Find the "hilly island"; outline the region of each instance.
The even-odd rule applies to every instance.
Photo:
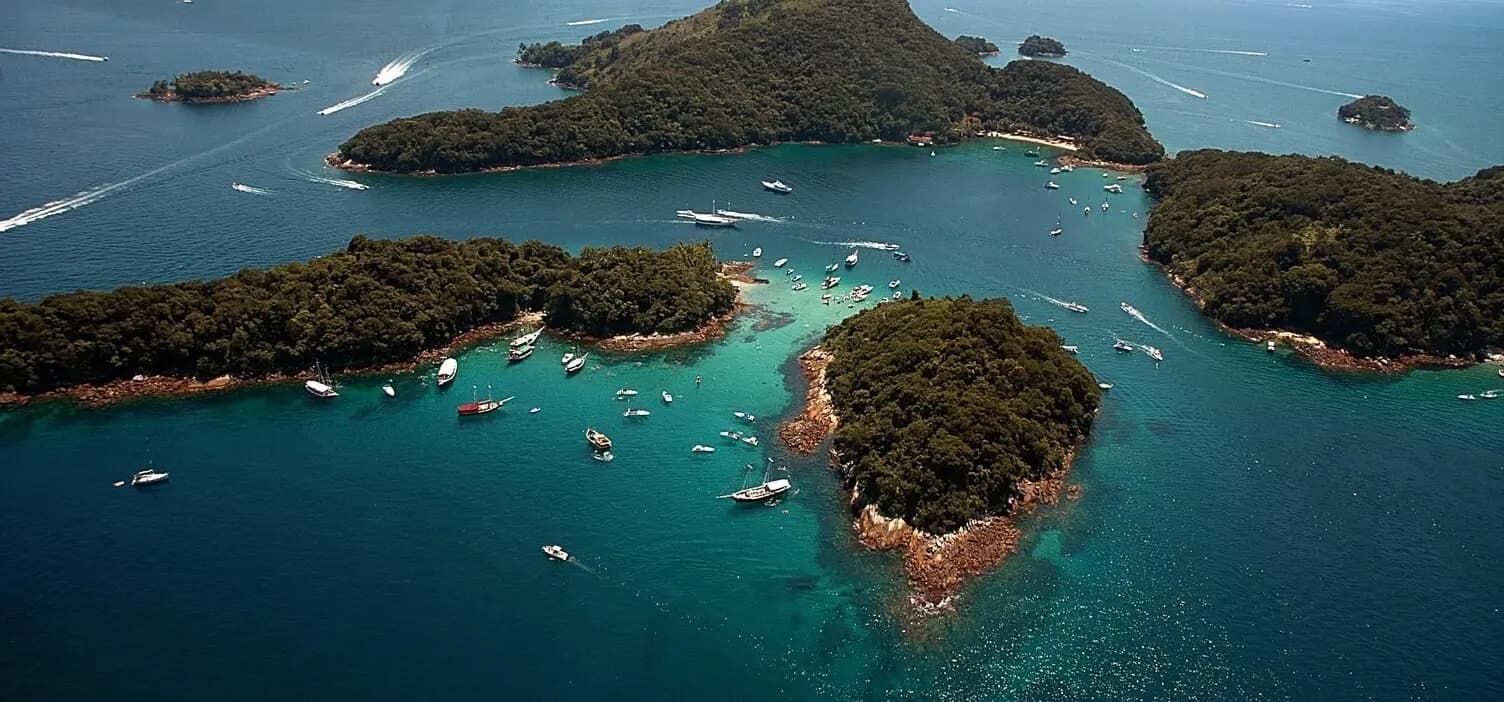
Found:
[[[727,0],[699,13],[644,32],[633,26],[591,37],[579,45],[522,47],[521,62],[559,69],[556,83],[584,89],[583,93],[548,103],[493,112],[470,109],[429,113],[365,128],[343,143],[329,161],[343,168],[401,173],[457,173],[578,162],[673,151],[721,150],[793,141],[841,143],[901,140],[917,131],[945,144],[992,131],[1072,140],[1085,158],[1111,163],[1146,164],[1163,158],[1163,147],[1146,131],[1141,113],[1125,95],[1071,66],[1018,60],[1000,69],[985,65],[972,50],[940,35],[917,18],[904,0]]]

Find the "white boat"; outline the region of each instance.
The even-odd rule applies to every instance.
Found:
[[[517,346],[508,350],[508,363],[514,363],[519,362],[531,356],[536,349],[536,346],[529,344]]]
[[[544,329],[540,327],[538,330],[515,338],[510,343],[510,348],[517,348],[534,345]]]
[[[827,273],[833,273],[838,269],[840,264],[836,263],[833,263],[828,265],[825,269]]]
[[[1111,390],[1115,387],[1113,384],[1104,382],[1097,385],[1102,390]]]
[[[1048,161],[1042,159],[1038,161],[1034,162],[1034,166],[1039,167],[1049,167]]]
[[[756,419],[755,415],[740,411],[734,411],[732,416],[747,422],[755,422]]]
[[[540,412],[541,412],[541,407],[534,407],[529,410],[530,415],[531,414],[536,414]]]
[[[627,418],[648,416],[652,413],[648,410],[642,409],[627,409],[622,415]]]
[[[1141,315],[1135,307],[1125,302],[1120,302],[1120,307],[1124,312],[1136,317]]]
[[[1470,394],[1460,394],[1456,397],[1461,400],[1472,401],[1478,399],[1476,395]]]
[[[616,391],[615,396],[617,400],[629,399],[638,395],[639,391],[628,388],[623,388]]]
[[[793,189],[779,180],[767,181],[761,181],[762,186],[766,189],[777,193],[784,194],[791,193]]]
[[[1047,189],[1058,190],[1060,186],[1055,181],[1051,180],[1046,183],[1044,187]]]
[[[1074,206],[1079,204],[1078,200],[1074,197],[1070,197],[1069,199],[1069,203]]]
[[[1163,353],[1155,347],[1146,345],[1142,347],[1145,352],[1148,355],[1156,362],[1162,362],[1164,359]]]
[[[703,445],[697,445],[692,446],[692,452],[697,453],[712,453],[716,450],[714,447]]]
[[[1101,209],[1102,211],[1106,211],[1110,208],[1110,204],[1108,202],[1104,201],[1101,205]]]
[[[807,284],[803,282],[797,282],[793,284],[791,289],[794,291],[802,291],[808,288]]]
[[[1064,308],[1070,311],[1080,313],[1085,313],[1089,312],[1089,308],[1074,301],[1065,303]]]
[[[1060,173],[1061,173],[1061,169],[1057,167],[1051,169],[1050,172],[1051,175],[1056,175]]]
[[[1062,345],[1060,348],[1072,354],[1079,354],[1079,347],[1075,345]]]
[[[1111,193],[1122,193],[1123,189],[1122,185],[1116,183],[1112,183],[1114,184],[1105,185],[1104,190]]]
[[[571,352],[566,352],[561,359],[561,365],[567,365],[575,358],[575,353]]]
[[[1087,206],[1083,208],[1083,212],[1084,216],[1089,216],[1091,213],[1091,207]]]
[[[169,473],[156,471],[153,467],[149,467],[139,471],[133,475],[130,481],[130,485],[136,487],[142,487],[167,481],[169,477]]]
[[[734,227],[737,221],[736,219],[713,213],[699,213],[692,210],[680,210],[675,213],[677,217],[690,220],[696,225],[712,227]]]
[[[788,491],[791,487],[790,481],[786,479],[767,481],[768,471],[773,463],[771,457],[768,461],[769,467],[765,470],[762,483],[751,487],[746,487],[744,477],[744,486],[737,491],[724,495],[718,496],[718,499],[730,499],[740,502],[756,502],[765,500]],[[753,469],[750,463],[747,467],[749,476]]]
[[[854,267],[858,262],[858,252],[854,248],[851,253],[844,259],[844,265],[848,268]]]
[[[1479,394],[1479,397],[1487,399],[1495,399],[1504,396],[1504,391],[1496,390],[1489,390]]]
[[[827,277],[822,283],[821,289],[829,289],[834,287],[840,283],[840,277],[836,276]]]
[[[741,434],[739,432],[729,431],[722,431],[718,433],[722,437],[731,440],[738,440],[741,438]]]
[[[1267,353],[1275,353],[1276,349],[1276,344],[1274,340],[1269,340],[1266,344],[1266,349]]]
[[[331,398],[336,397],[340,394],[334,389],[332,380],[331,380],[324,369],[316,362],[315,367],[317,379],[305,381],[305,389],[311,396],[322,398]]]
[[[1074,172],[1074,167],[1070,165],[1064,165],[1059,168],[1063,172]]]
[[[382,392],[388,397],[395,397],[395,389],[390,380],[388,383],[382,386]]]
[[[893,300],[898,300],[902,299],[903,292],[899,290],[894,290],[892,297]]]
[[[775,261],[773,265],[776,268],[782,268],[787,263],[788,259],[786,258],[780,258]]]
[[[662,400],[667,404],[673,402],[673,396],[666,390],[661,392]]]
[[[588,358],[588,353],[574,358],[565,365],[566,374],[572,374],[584,368]]]
[[[759,442],[757,436],[746,436],[741,439],[742,442],[748,445],[753,446],[758,446]]]
[[[896,279],[889,281],[889,288],[894,289],[898,288],[901,284],[901,280]]]
[[[568,561],[570,557],[568,553],[559,545],[547,545],[542,547],[542,550],[549,558],[561,561]]]
[[[592,459],[602,462],[610,462],[614,460],[614,454],[609,451],[592,452]]]
[[[457,360],[453,358],[444,358],[437,373],[437,382],[440,387],[444,386],[453,381],[457,374],[458,366]]]
[[[1132,352],[1135,348],[1132,343],[1122,340],[1118,340],[1113,344],[1113,349],[1122,352]]]
[[[762,256],[763,250],[759,247],[753,249],[752,256],[755,258],[759,258]]]
[[[1500,369],[1498,372],[1498,374],[1500,377],[1504,377],[1504,369]]]
[[[802,275],[793,275],[790,279],[792,283],[799,283],[802,279]]]

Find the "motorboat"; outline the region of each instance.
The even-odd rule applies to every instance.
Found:
[[[1063,307],[1070,311],[1080,313],[1085,313],[1089,312],[1089,308],[1075,301],[1071,301],[1066,303]]]
[[[533,345],[530,344],[511,348],[508,353],[508,359],[509,363],[514,363],[528,358],[537,348]]]
[[[1504,369],[1500,369],[1498,372],[1498,374],[1500,377],[1504,377]]]
[[[793,284],[791,289],[794,291],[802,291],[807,289],[808,285],[803,282],[797,282]]]
[[[457,374],[458,366],[457,360],[453,358],[445,358],[442,361],[437,374],[437,382],[440,387],[447,385],[452,382]]]
[[[1101,209],[1102,211],[1106,211],[1110,209],[1110,205],[1108,202],[1104,201],[1101,205]]]
[[[828,265],[825,269],[827,273],[833,273],[839,269],[840,263],[833,263]]]
[[[1163,353],[1156,347],[1146,345],[1142,347],[1145,352],[1148,355],[1156,362],[1162,362],[1164,359]]]
[[[1124,312],[1136,317],[1141,316],[1141,313],[1134,307],[1128,303],[1124,302],[1120,302],[1120,307]]]
[[[1134,345],[1124,340],[1117,340],[1113,345],[1114,350],[1122,352],[1131,352],[1135,350]]]
[[[536,414],[541,412],[541,407],[534,407],[529,410],[530,415],[531,414]]]
[[[566,374],[572,374],[584,368],[588,358],[588,353],[574,358],[565,365]]]
[[[843,264],[848,268],[854,267],[858,262],[858,251],[854,249],[845,259]]]
[[[1060,216],[1057,213],[1057,222],[1054,228],[1048,233],[1053,237],[1057,237],[1063,234],[1063,228]]]
[[[763,250],[759,247],[753,249],[752,256],[755,258],[759,258],[762,256]]]
[[[1060,167],[1060,171],[1065,172],[1073,172],[1075,168],[1071,165],[1067,164]]]
[[[742,442],[746,444],[754,447],[758,446],[759,442],[758,438],[755,436],[746,436],[741,439]]]
[[[333,386],[333,382],[322,367],[316,363],[315,368],[317,379],[309,380],[305,382],[305,389],[310,395],[320,398],[330,398],[337,397],[339,394]]]
[[[787,263],[788,259],[786,258],[779,258],[774,262],[773,266],[776,268],[781,268]]]
[[[390,380],[388,383],[383,385],[381,389],[384,394],[388,397],[395,397],[395,389]]]
[[[593,428],[587,428],[584,433],[585,438],[592,448],[598,451],[606,451],[612,448],[613,444],[611,439],[606,435]]]
[[[895,259],[901,262],[907,263],[911,261],[911,257],[909,254],[899,251],[895,251],[893,255]]]
[[[738,223],[736,219],[718,214],[710,213],[699,213],[692,210],[679,210],[676,214],[679,218],[691,220],[696,226],[719,227],[733,227]]]
[[[840,283],[840,277],[836,276],[832,276],[824,279],[821,285],[822,290],[834,288],[836,286]]]
[[[766,189],[781,194],[788,194],[792,192],[793,188],[779,180],[761,181],[762,186]]]
[[[1047,183],[1043,186],[1047,189],[1057,190],[1060,188],[1059,184],[1052,180],[1045,182]]]
[[[784,271],[785,276],[790,276],[794,275],[795,270],[791,267],[787,267]]]
[[[592,459],[602,462],[610,462],[614,460],[614,454],[609,451],[600,451],[592,454]]]
[[[488,399],[483,401],[474,398],[474,386],[473,389],[473,398],[472,402],[459,405],[456,412],[461,416],[475,416],[490,413],[503,407],[505,403],[515,398],[509,397],[502,400],[495,400],[490,397],[491,387],[488,385]]]
[[[540,327],[538,330],[515,338],[510,343],[510,348],[517,348],[534,345],[544,329]]]
[[[1050,174],[1053,175],[1057,175],[1061,173],[1061,169],[1057,167],[1050,169]]]
[[[1479,393],[1479,398],[1490,399],[1495,399],[1504,396],[1504,391],[1496,390],[1490,390]]]
[[[1079,354],[1079,346],[1075,345],[1062,345],[1060,348],[1072,354]]]
[[[576,354],[572,352],[567,352],[562,356],[561,361],[561,365],[568,365],[574,358]]]
[[[1023,152],[1023,156],[1029,157],[1036,158],[1040,156],[1040,152],[1036,149],[1028,149]]]
[[[615,392],[615,398],[619,400],[629,399],[640,394],[638,390],[627,388],[622,388]]]
[[[901,284],[901,280],[895,279],[890,281],[888,285],[890,289],[894,289],[898,288]]]
[[[666,390],[661,392],[661,396],[665,404],[673,403],[673,395]]]
[[[1458,400],[1472,401],[1478,399],[1476,395],[1468,393],[1470,394],[1461,394],[1457,395]]]
[[[740,440],[742,435],[738,432],[732,431],[722,431],[718,433],[720,436],[729,440]]]
[[[632,409],[628,408],[623,414],[623,417],[629,418],[650,416],[651,412],[649,410],[641,409]]]
[[[130,485],[134,487],[142,487],[165,482],[169,479],[169,473],[156,471],[152,466],[139,471],[133,475],[130,481]]]
[[[692,453],[711,453],[715,452],[715,448],[710,446],[702,445],[697,444],[692,447]]]
[[[901,300],[903,295],[902,290],[896,290],[893,292],[892,299],[895,300]]]
[[[1083,208],[1083,212],[1084,216],[1089,216],[1091,213],[1091,207],[1087,206]]]
[[[1117,183],[1113,183],[1104,186],[1103,190],[1112,193],[1123,193],[1123,186]]]
[[[547,545],[542,547],[542,551],[551,559],[562,561],[568,561],[571,557],[560,545]]]
[[[1048,161],[1043,159],[1038,161],[1034,162],[1034,166],[1039,167],[1049,167]]]
[[[800,282],[802,279],[802,275],[795,274],[790,278],[791,282],[796,283]]]
[[[732,416],[747,422],[755,422],[757,418],[753,414],[740,411],[734,411]]]
[[[1269,340],[1266,344],[1266,351],[1271,354],[1276,352],[1276,344],[1274,340]]]
[[[1074,206],[1079,204],[1078,200],[1073,197],[1069,197],[1071,198],[1068,198],[1070,204]]]
[[[1112,390],[1115,386],[1111,383],[1101,382],[1103,383],[1098,383],[1098,387],[1102,390]]]

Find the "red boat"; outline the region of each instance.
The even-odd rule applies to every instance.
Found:
[[[502,400],[495,400],[490,398],[490,386],[488,386],[488,399],[483,401],[474,400],[470,403],[461,404],[457,407],[457,411],[460,416],[471,416],[489,413],[503,407],[505,403],[515,398],[509,397]]]

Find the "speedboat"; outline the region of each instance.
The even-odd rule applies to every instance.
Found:
[[[490,397],[490,388],[488,385],[488,400],[482,401],[473,398],[472,402],[459,405],[456,412],[461,416],[473,416],[490,413],[503,407],[505,403],[515,398],[510,397],[500,400],[495,400]]]
[[[1079,204],[1078,200],[1074,197],[1070,197],[1069,200],[1070,204],[1074,206],[1075,205]]]
[[[808,288],[807,284],[803,282],[796,282],[792,287],[792,291],[802,291]]]
[[[781,268],[787,263],[788,259],[786,258],[780,258],[775,261],[773,265],[776,268]]]
[[[1122,185],[1116,183],[1112,183],[1104,186],[1104,190],[1111,193],[1122,193],[1123,189]]]
[[[1034,163],[1034,166],[1039,167],[1049,167],[1049,163],[1045,160],[1039,160]]]
[[[1103,383],[1098,383],[1098,387],[1102,390],[1112,390],[1115,386],[1111,383],[1101,382]]]
[[[535,351],[536,347],[530,344],[511,348],[508,353],[508,359],[509,363],[513,363],[518,362],[527,358]]]
[[[615,396],[617,400],[629,399],[638,395],[639,393],[637,390],[628,388],[623,388],[616,391]]]
[[[834,287],[840,283],[840,277],[836,276],[827,277],[822,283],[821,289],[829,289]]]
[[[627,409],[623,414],[623,416],[628,418],[649,416],[652,413],[648,410],[642,409]]]
[[[566,352],[561,359],[561,365],[567,365],[574,359],[575,355],[573,352]]]
[[[761,181],[762,186],[766,189],[777,193],[784,194],[791,193],[793,189],[779,180],[774,180],[772,181]]]
[[[759,247],[753,249],[752,256],[755,258],[760,258],[762,255],[762,249]]]
[[[1057,190],[1060,186],[1055,181],[1051,180],[1046,182],[1047,183],[1043,186],[1047,189]]]
[[[851,253],[845,259],[844,263],[847,268],[854,267],[858,262],[858,252],[854,248]]]
[[[1155,362],[1163,362],[1164,357],[1161,351],[1155,347],[1146,345],[1142,347],[1146,354],[1150,356]]]
[[[1075,345],[1062,345],[1060,348],[1072,354],[1079,354],[1079,347]]]
[[[1056,175],[1060,173],[1061,173],[1061,169],[1057,167],[1051,169],[1050,174],[1052,175]]]
[[[584,434],[587,441],[596,451],[605,451],[611,449],[613,444],[610,438],[606,435],[593,428],[587,428]]]
[[[549,558],[561,561],[568,561],[570,557],[568,553],[559,545],[547,545],[542,547],[542,550]]]
[[[756,418],[755,415],[740,411],[734,411],[732,416],[747,422],[755,422]]]
[[[382,392],[388,397],[395,397],[395,389],[390,380],[388,383],[382,386]]]
[[[1077,302],[1072,301],[1065,304],[1064,308],[1070,311],[1080,313],[1085,313],[1089,312],[1089,308]]]
[[[901,280],[896,279],[889,281],[889,288],[894,289],[898,288],[901,284]]]
[[[661,392],[662,400],[667,404],[673,402],[673,396],[666,390]]]
[[[152,468],[146,468],[135,473],[130,480],[130,485],[136,487],[142,487],[167,481],[169,477],[169,473],[165,472],[159,472]]]
[[[584,368],[588,357],[588,353],[574,358],[565,365],[566,374],[572,374]]]
[[[1113,344],[1113,349],[1122,352],[1131,352],[1136,349],[1131,343],[1122,340],[1118,340]]]
[[[697,453],[712,453],[716,450],[714,447],[703,445],[697,445],[692,446],[692,452]]]
[[[1457,397],[1458,399],[1463,400],[1470,401],[1478,399],[1476,395],[1472,394],[1459,394]]]
[[[534,407],[529,410],[530,415],[531,414],[536,414],[541,412],[541,407]]]
[[[718,433],[722,437],[731,440],[738,440],[741,438],[741,434],[739,432],[731,431],[722,431]]]
[[[457,360],[453,358],[445,358],[441,363],[437,376],[437,382],[440,387],[444,386],[452,382],[457,374],[458,366]]]
[[[742,442],[748,445],[753,446],[758,446],[758,438],[755,436],[746,436],[741,439]]]
[[[901,290],[895,290],[892,296],[892,300],[898,300],[902,299],[902,294],[903,294]]]
[[[1504,391],[1496,390],[1488,390],[1490,391],[1485,391],[1479,394],[1479,397],[1487,399],[1495,399],[1504,395]]]

